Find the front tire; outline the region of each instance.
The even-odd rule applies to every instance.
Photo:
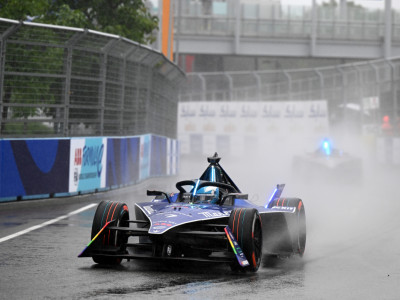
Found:
[[[234,209],[231,213],[228,224],[232,232],[243,251],[250,265],[244,268],[240,267],[236,260],[231,266],[232,270],[236,271],[241,270],[255,272],[257,271],[261,263],[262,253],[262,229],[261,220],[257,210],[254,208],[242,208],[238,209]]]
[[[118,227],[127,227],[130,225],[125,221],[129,220],[129,211],[127,205],[124,203],[109,201],[102,201],[98,206],[94,217],[92,227],[91,236],[92,240],[104,226],[110,221],[115,220],[114,224],[110,224]],[[97,244],[100,248],[117,247],[121,247],[121,245],[127,242],[126,238],[120,233],[118,231],[105,229],[97,239]],[[94,262],[100,264],[113,265],[117,265],[121,263],[122,259],[114,257],[103,257],[94,255],[92,258]]]

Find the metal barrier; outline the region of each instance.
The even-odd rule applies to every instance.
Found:
[[[26,22],[21,22],[0,18],[0,137],[87,136],[105,136],[135,135],[153,133],[174,138],[176,134],[177,104],[177,93],[180,83],[184,78],[184,74],[179,68],[160,53],[145,46],[119,36],[88,30]]]
[[[395,58],[388,60],[376,60],[321,68],[275,71],[239,72],[204,73],[187,73],[187,84],[181,89],[180,101],[243,101],[316,100],[327,100],[330,114],[331,121],[335,121],[339,117],[346,117],[346,112],[353,111],[357,112],[357,122],[364,124],[379,124],[381,115],[389,115],[396,120],[400,114],[400,58]],[[359,113],[362,109],[365,113]]]

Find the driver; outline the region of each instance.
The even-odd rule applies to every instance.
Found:
[[[205,202],[213,204],[217,203],[219,199],[219,189],[218,187],[210,186],[205,186],[207,187],[200,188],[197,192],[196,196],[198,197],[201,202]]]

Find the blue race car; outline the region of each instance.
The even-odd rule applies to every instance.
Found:
[[[362,183],[363,177],[363,164],[362,159],[349,154],[332,146],[331,140],[324,138],[318,149],[313,152],[294,156],[292,163],[292,173],[295,177],[295,180],[300,182],[304,181],[309,182],[315,181],[319,183],[324,182],[331,184],[334,182],[341,183],[352,183],[350,184]]]
[[[93,222],[91,236],[92,240],[78,257],[92,257],[95,263],[110,265],[118,264],[124,259],[148,259],[166,261],[172,260],[223,263],[230,265],[232,270],[257,272],[261,262],[265,263],[272,257],[289,257],[293,255],[303,255],[306,242],[306,227],[305,210],[302,200],[298,198],[280,198],[284,184],[278,185],[264,207],[248,202],[248,195],[241,192],[219,163],[220,159],[216,154],[208,158],[209,166],[198,179],[180,181],[176,183],[177,192],[147,191],[147,195],[155,197],[151,202],[135,203],[135,218],[131,220],[127,205],[119,202],[103,201],[98,205]]]

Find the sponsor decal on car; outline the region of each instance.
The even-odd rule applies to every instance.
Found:
[[[291,212],[295,212],[296,210],[296,208],[294,207],[286,207],[278,206],[274,206],[270,209],[275,210],[282,211]]]
[[[226,226],[225,229],[224,229],[230,244],[237,259],[240,266],[244,267],[249,266],[249,263],[244,253],[234,236],[229,226]]]
[[[202,215],[207,218],[220,217],[228,217],[230,216],[230,212],[221,212],[218,211],[214,212],[201,212],[198,214]]]
[[[179,215],[173,214],[165,214],[164,216],[167,218],[175,218]]]
[[[153,228],[156,228],[154,226],[160,226],[166,227],[170,227],[176,224],[176,223],[171,224],[173,223],[163,222],[156,222],[158,223],[154,223],[153,226],[154,224]]]
[[[150,215],[154,213],[154,211],[152,207],[153,206],[143,206],[143,210],[144,208],[149,215]]]

